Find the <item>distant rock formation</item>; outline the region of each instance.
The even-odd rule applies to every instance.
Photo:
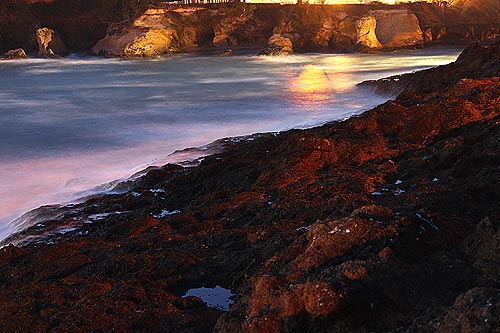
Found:
[[[27,58],[26,52],[22,48],[18,48],[16,49],[7,51],[5,54],[3,59],[8,59],[6,60],[15,59],[20,59]]]
[[[68,50],[66,46],[59,36],[59,34],[53,30],[45,27],[46,28],[40,28],[35,32],[35,36],[36,42],[38,46],[38,56],[46,58],[51,58],[63,56],[68,54]]]
[[[356,24],[357,32],[357,44],[363,47],[372,48],[382,48],[383,46],[378,39],[376,33],[377,21],[375,17],[371,16],[366,16],[368,17],[364,17],[357,21],[357,26]]]
[[[379,40],[386,48],[397,48],[402,47],[422,45],[424,41],[423,33],[420,27],[418,19],[415,14],[405,10],[376,10],[368,12],[377,20],[377,26],[376,33]]]
[[[268,44],[265,49],[258,54],[259,55],[285,56],[293,53],[293,47],[292,42],[289,38],[279,35],[274,35],[269,38]]]
[[[175,51],[179,51],[179,38],[175,29],[148,29],[144,31],[136,31],[128,30],[124,35],[108,35],[97,43],[92,49],[92,53],[109,56],[130,57],[157,57]]]
[[[357,21],[358,45],[367,48],[386,48],[391,49],[408,47],[423,46],[424,42],[424,35],[419,24],[418,19],[415,14],[405,10],[372,10],[364,17]]]
[[[206,33],[202,22],[204,17],[211,16],[210,11],[205,9],[189,10],[178,10],[166,11],[162,9],[148,9],[144,14],[134,21],[132,25],[127,27],[118,27],[115,25],[110,26],[107,35],[94,46],[91,51],[94,54],[98,54],[107,56],[130,57],[156,57],[167,54],[179,52],[184,49],[199,46],[200,41]]]
[[[8,50],[23,47],[27,52],[38,51],[36,43],[30,43],[30,38],[41,25],[50,27],[58,32],[70,50],[91,50],[95,54],[124,57],[155,57],[199,47],[222,47],[251,46],[262,50],[272,35],[279,35],[292,41],[294,52],[349,52],[377,50],[381,51],[439,43],[494,38],[500,36],[500,20],[491,15],[469,15],[472,7],[467,11],[455,7],[426,3],[407,3],[391,6],[378,3],[356,6],[292,6],[243,4],[236,6],[230,6],[225,4],[195,7],[178,7],[166,5],[131,12],[110,1],[105,9],[99,10],[88,2],[77,0],[56,0],[46,3],[38,1],[29,4],[21,0],[5,0],[0,3],[0,54]]]

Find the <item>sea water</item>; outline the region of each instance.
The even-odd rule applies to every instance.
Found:
[[[123,179],[148,166],[168,162],[167,156],[178,149],[201,146],[222,137],[246,135],[257,132],[279,131],[297,127],[308,127],[358,114],[385,101],[389,96],[376,95],[356,88],[356,83],[448,63],[456,59],[461,50],[454,48],[436,48],[383,54],[313,54],[284,57],[258,57],[245,55],[229,57],[183,55],[154,60],[128,60],[96,58],[75,55],[62,59],[35,59],[0,62],[0,240],[19,228],[13,221],[23,213],[38,206],[75,200],[85,191],[115,179]]]

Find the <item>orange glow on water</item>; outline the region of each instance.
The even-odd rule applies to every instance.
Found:
[[[321,104],[326,103],[333,93],[334,86],[328,73],[323,69],[313,65],[307,65],[299,75],[291,80],[290,91],[293,95],[293,100],[300,104]]]
[[[318,65],[309,64],[305,66],[300,74],[290,80],[290,86],[289,91],[292,95],[292,99],[295,103],[308,106],[321,105],[333,100],[336,92],[348,90],[352,88],[356,83],[351,72],[352,58],[347,56],[333,56],[325,59]]]

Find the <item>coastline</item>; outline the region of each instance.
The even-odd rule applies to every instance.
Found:
[[[84,329],[183,330],[214,330],[218,332],[334,329],[345,331],[420,329],[447,331],[466,325],[487,331],[498,327],[498,238],[498,160],[500,80],[499,43],[486,48],[470,46],[455,64],[415,74],[424,77],[396,98],[358,116],[310,129],[263,135],[250,141],[231,143],[230,148],[205,158],[195,169],[169,165],[149,170],[127,193],[95,197],[86,202],[57,211],[62,217],[31,228],[33,232],[51,224],[61,232],[46,240],[23,247],[8,246],[2,249],[1,278],[6,284],[0,291],[7,305],[1,326],[8,331],[30,328],[65,330],[82,324]],[[231,290],[237,296],[228,313],[207,307],[200,299],[180,297],[190,288],[217,285]],[[78,220],[78,227],[64,224]]]
[[[64,159],[48,156],[40,160],[29,158],[32,152],[45,155],[46,146],[32,146],[31,150],[24,152],[27,165],[39,165],[34,171],[24,167],[22,174],[16,171],[21,163],[10,163],[4,158],[3,194],[7,199],[2,208],[8,208],[7,202],[18,202],[22,205],[16,218],[26,212],[42,205],[72,201],[79,197],[71,194],[86,191],[115,179],[125,178],[155,161],[159,156],[187,146],[198,146],[221,137],[294,128],[303,128],[323,124],[330,120],[347,117],[351,113],[359,113],[358,109],[367,110],[385,101],[385,97],[377,97],[369,93],[348,89],[346,99],[336,87],[343,88],[347,78],[350,87],[363,80],[416,70],[433,65],[442,64],[452,61],[458,56],[459,49],[440,49],[434,50],[399,51],[390,55],[332,55],[313,54],[287,57],[243,57],[237,56],[230,59],[206,56],[174,57],[156,60],[138,60],[132,61],[116,59],[103,60],[83,57],[49,60],[30,60],[17,63],[5,63],[2,68],[9,71],[3,73],[29,73],[33,70],[36,74],[34,82],[45,81],[47,88],[46,93],[34,99],[21,93],[8,97],[13,104],[18,99],[25,103],[35,103],[41,98],[48,105],[59,102],[59,82],[63,81],[74,87],[83,87],[74,91],[79,95],[95,94],[91,84],[95,77],[118,75],[118,83],[113,80],[100,82],[99,86],[110,87],[118,84],[118,89],[113,89],[113,95],[119,94],[123,81],[128,79],[121,72],[132,73],[131,78],[136,86],[152,85],[152,89],[128,89],[120,100],[130,101],[133,94],[141,107],[137,108],[118,101],[111,109],[118,107],[127,114],[133,114],[144,122],[151,122],[150,111],[157,107],[144,104],[144,100],[148,101],[152,96],[163,96],[171,104],[172,100],[161,88],[165,79],[180,82],[179,91],[185,91],[183,87],[193,85],[192,79],[180,77],[180,81],[169,74],[172,70],[181,73],[192,65],[202,72],[195,76],[195,82],[207,82],[197,86],[196,90],[210,89],[211,93],[205,95],[209,99],[198,106],[194,107],[190,117],[205,119],[203,111],[213,98],[231,101],[240,91],[244,92],[247,110],[237,111],[239,106],[229,102],[232,106],[227,108],[229,114],[237,113],[243,121],[256,111],[255,125],[239,127],[231,126],[226,130],[215,132],[213,126],[220,126],[227,117],[222,112],[220,119],[211,126],[206,127],[206,132],[196,131],[174,142],[169,139],[173,129],[166,128],[157,132],[157,136],[163,137],[160,141],[147,144],[141,149],[132,149],[130,153],[119,153],[130,148],[125,141],[119,149],[101,151],[96,150],[89,159],[83,154],[72,154],[69,167]],[[300,92],[295,87],[307,86],[308,82],[298,82],[301,72],[311,67],[306,63],[325,69],[330,77],[335,77],[337,81],[328,83],[333,89],[331,94]],[[109,89],[102,92],[102,98],[94,98],[86,104],[73,103],[70,97],[66,99],[69,107],[77,106],[77,112],[109,121],[122,118],[115,113],[106,116],[107,99],[105,94]],[[354,72],[357,67],[362,70],[376,59],[388,59],[392,62],[398,59],[405,59],[402,68],[384,67],[366,75],[361,71],[353,77],[336,64],[353,63],[349,70]],[[231,68],[229,72],[237,71],[241,63],[245,65],[245,71],[249,70],[254,74],[249,82],[245,76],[237,77],[235,82],[227,84],[228,80],[215,68]],[[262,99],[261,89],[277,87],[278,99],[286,104],[278,102],[275,107],[269,108],[274,98],[265,103],[258,102]],[[157,110],[163,115],[161,121],[153,120],[156,125],[180,127],[184,124],[174,125],[167,115],[172,113],[167,106]],[[94,137],[64,138],[65,142],[72,143],[72,147],[79,148],[79,142],[94,142]],[[94,126],[88,129],[100,135],[107,135],[107,127],[99,131],[99,123],[95,126],[86,122],[81,122],[80,127]],[[85,83],[69,76],[74,71],[87,73]],[[130,131],[114,132],[115,141],[130,135]],[[18,74],[13,74],[13,81],[9,81],[11,85],[24,84]],[[58,183],[43,183],[43,179],[57,179],[53,176],[58,177]],[[33,109],[33,117],[44,113],[44,109]],[[59,136],[50,134],[51,141],[60,142]],[[45,122],[58,124],[58,119],[47,118]],[[64,127],[64,123],[53,127],[55,133]],[[62,171],[55,175],[51,173],[55,166]],[[54,166],[42,172],[48,161]],[[20,142],[12,135],[14,148]],[[57,150],[59,155],[64,154],[65,146]],[[31,88],[38,92],[39,84],[33,84]],[[153,72],[164,74],[153,77],[148,74]],[[8,155],[8,135],[4,142]],[[272,116],[278,112],[286,112],[280,117]],[[320,103],[316,105],[315,96],[321,97]],[[278,68],[287,68],[285,76]],[[220,108],[222,104],[218,103],[210,108]],[[157,84],[151,82],[152,77],[161,89],[154,88]],[[32,189],[38,189],[45,192],[34,193]],[[198,95],[198,101],[205,100],[202,95]],[[11,110],[23,109],[21,104]],[[125,123],[116,128],[123,128],[129,124]],[[341,106],[347,101],[351,104],[345,107]],[[118,161],[110,166],[109,161]],[[119,170],[121,173],[108,171]],[[15,181],[18,174],[20,181]],[[56,104],[55,112],[59,112]],[[135,121],[132,125],[138,125]],[[198,135],[197,139],[192,135]],[[64,93],[66,88],[62,87]]]

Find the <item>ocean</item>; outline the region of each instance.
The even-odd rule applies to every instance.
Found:
[[[16,219],[24,213],[42,205],[76,201],[84,195],[110,189],[104,184],[126,178],[150,165],[159,165],[191,158],[190,153],[171,154],[188,147],[202,147],[219,138],[248,135],[253,133],[281,131],[293,128],[306,128],[359,114],[391,98],[356,88],[356,83],[445,64],[456,60],[461,48],[430,48],[379,54],[310,54],[285,57],[259,57],[248,55],[224,57],[189,54],[150,60],[107,59],[78,55],[74,55],[61,59],[32,59],[0,62],[0,240],[22,227]]]

